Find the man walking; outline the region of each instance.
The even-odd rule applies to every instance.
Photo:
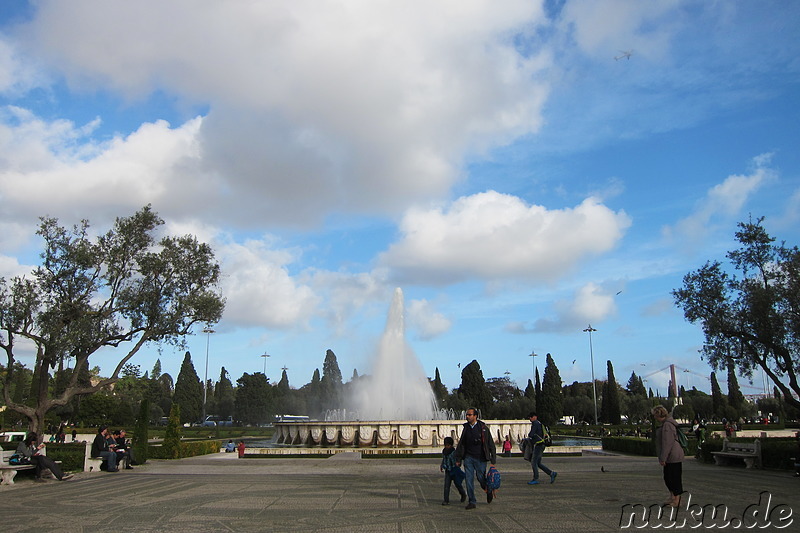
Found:
[[[531,422],[531,429],[529,435],[530,442],[533,446],[533,450],[531,462],[533,473],[533,479],[527,483],[531,485],[539,484],[538,479],[539,475],[538,468],[550,476],[550,483],[554,483],[557,473],[541,463],[543,453],[545,448],[543,424],[538,420],[538,413],[532,412],[528,415]]]
[[[496,451],[494,442],[486,424],[477,418],[477,411],[474,407],[466,410],[466,422],[463,427],[462,433],[455,453],[456,465],[460,466],[463,461],[466,478],[467,492],[469,501],[466,507],[467,510],[476,508],[476,499],[474,491],[474,479],[476,475],[482,489],[487,492],[487,503],[491,503],[493,498],[492,492],[486,490],[486,476],[487,462],[494,466],[496,459]]]

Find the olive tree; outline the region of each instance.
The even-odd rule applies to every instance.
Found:
[[[225,303],[218,291],[220,268],[209,245],[198,241],[194,236],[156,236],[163,221],[147,206],[131,216],[117,219],[109,231],[96,237],[91,237],[89,223],[85,220],[69,229],[61,226],[56,218],[42,217],[37,234],[45,241],[40,264],[28,275],[0,280],[0,345],[8,360],[2,379],[4,401],[9,409],[28,418],[30,431],[40,431],[48,412],[66,404],[77,395],[92,394],[116,382],[123,367],[144,346],[150,343],[182,345],[195,324],[215,323],[220,319]],[[27,402],[16,402],[9,394],[17,358],[32,351],[35,361],[32,394]],[[119,350],[119,360],[109,377],[87,383],[78,379],[81,369],[89,369],[89,358],[99,351]],[[57,393],[50,386],[51,374],[67,358],[75,362],[66,379],[66,386]]]
[[[683,309],[686,320],[702,325],[706,341],[701,353],[715,370],[727,370],[731,364],[744,376],[751,377],[754,370],[762,369],[791,405],[800,408],[800,385],[797,380],[800,367],[800,250],[795,246],[778,245],[762,226],[763,217],[754,222],[740,223],[735,237],[742,247],[727,254],[731,268],[726,269],[720,261],[710,261],[697,271],[691,272],[684,277],[682,288],[672,291],[677,305]]]

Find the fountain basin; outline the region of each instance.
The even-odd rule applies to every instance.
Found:
[[[274,444],[307,447],[315,446],[332,447],[350,446],[362,448],[371,447],[430,447],[437,448],[443,446],[443,438],[450,436],[457,444],[463,427],[463,421],[439,420],[391,420],[387,421],[314,421],[280,422],[274,424],[275,430],[273,440]],[[531,422],[518,420],[489,420],[485,421],[498,448],[507,435],[515,445],[528,435]]]

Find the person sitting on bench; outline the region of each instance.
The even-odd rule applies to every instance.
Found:
[[[107,426],[100,426],[97,434],[92,444],[91,455],[94,458],[102,458],[104,462],[101,466],[101,470],[103,469],[103,465],[106,465],[106,470],[109,472],[116,472],[119,470],[117,466],[117,455],[114,449],[114,445],[109,445],[108,441],[109,437]]]
[[[116,445],[114,450],[117,455],[117,464],[124,464],[124,469],[134,469],[131,465],[132,459],[131,449],[128,445],[126,439],[126,431],[123,429],[113,431],[113,440]]]
[[[74,476],[71,474],[64,474],[61,469],[55,461],[43,454],[43,451],[45,447],[44,443],[38,444],[38,435],[34,432],[30,432],[24,441],[20,442],[15,452],[20,456],[27,458],[30,464],[35,465],[35,479],[42,482],[41,473],[43,469],[49,469],[54,476],[60,481],[68,480]]]

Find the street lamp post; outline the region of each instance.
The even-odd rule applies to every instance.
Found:
[[[595,425],[598,425],[597,399],[595,378],[594,369],[593,357],[592,334],[593,332],[598,331],[589,324],[587,328],[582,331],[588,332],[589,336],[590,352],[590,356],[592,379],[593,394],[594,406],[594,413]]]
[[[532,364],[532,375],[531,382],[535,387],[535,358],[540,354],[536,354],[534,350],[532,350],[532,351],[529,355],[532,359],[531,358]]]
[[[215,332],[209,325],[201,331],[207,334],[207,345],[205,367],[204,381],[203,392],[203,398],[202,415],[201,422],[204,422],[206,417],[206,404],[207,400],[208,378],[209,346],[210,348],[210,334],[215,333]]]

